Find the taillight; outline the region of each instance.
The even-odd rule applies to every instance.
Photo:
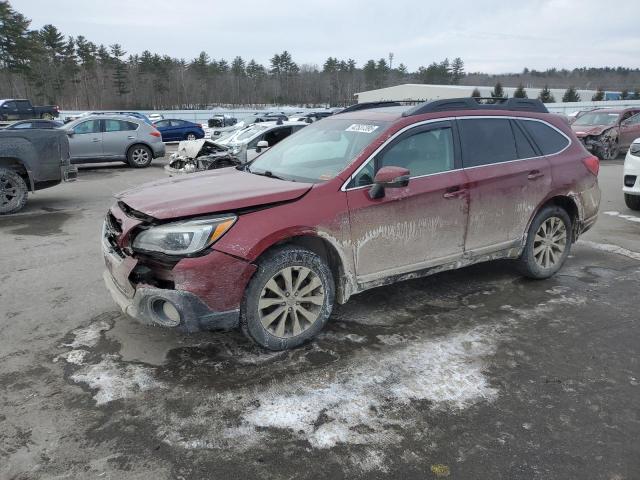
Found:
[[[154,130],[150,132],[150,135],[156,137],[161,137],[161,133],[157,130]]]
[[[599,167],[600,163],[598,157],[594,156],[590,156],[584,159],[583,158],[583,162],[589,171],[596,176],[598,175],[599,171]]]

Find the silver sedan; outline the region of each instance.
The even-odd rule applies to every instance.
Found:
[[[73,164],[118,161],[123,161],[135,168],[143,168],[149,166],[152,159],[165,156],[165,148],[160,132],[154,127],[134,117],[119,115],[95,115],[81,118],[67,124],[63,128],[67,132],[69,139],[71,160]]]

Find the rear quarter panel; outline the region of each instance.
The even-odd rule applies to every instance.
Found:
[[[19,160],[29,172],[34,182],[40,182],[61,180],[61,172],[60,167],[64,164],[68,164],[68,140],[64,132],[56,130],[47,130],[25,129],[25,131],[13,130],[0,131],[0,158],[13,158]]]

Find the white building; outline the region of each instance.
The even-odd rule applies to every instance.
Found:
[[[421,84],[405,84],[396,86],[356,93],[358,103],[378,101],[423,101],[447,98],[470,97],[474,89],[478,89],[482,97],[490,97],[494,87],[488,86],[439,85]],[[591,101],[592,96],[597,92],[594,90],[578,90],[581,100],[586,101]],[[550,90],[557,102],[561,102],[566,89],[551,88]],[[525,88],[528,98],[537,98],[540,92],[541,88]],[[503,87],[504,92],[509,97],[513,97],[516,87]]]

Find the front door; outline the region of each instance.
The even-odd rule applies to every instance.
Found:
[[[470,186],[469,220],[464,249],[471,254],[481,254],[512,247],[516,243],[521,242],[529,220],[537,207],[551,189],[551,171],[549,161],[538,148],[523,123],[535,123],[532,128],[544,128],[556,132],[541,122],[520,121],[516,122],[506,118],[458,119],[461,142],[463,163]]]
[[[621,148],[625,149],[629,147],[630,145],[635,139],[640,138],[640,113],[636,113],[635,115],[627,119],[621,123],[620,130],[620,138],[619,143]]]
[[[102,142],[101,120],[87,120],[76,125],[73,129],[73,134],[69,138],[70,153],[72,160],[94,159],[103,157]]]
[[[396,138],[360,169],[346,189],[349,208],[353,254],[359,283],[368,283],[385,277],[406,273],[455,260],[463,255],[468,203],[465,189],[466,179],[464,172],[460,169],[452,121],[442,121],[412,128]],[[411,179],[408,186],[403,188],[388,188],[382,198],[370,199],[369,190],[376,171],[384,166],[399,166],[410,170]]]

